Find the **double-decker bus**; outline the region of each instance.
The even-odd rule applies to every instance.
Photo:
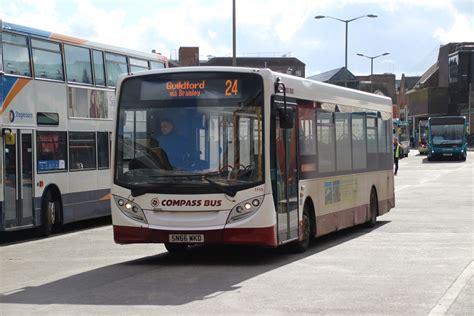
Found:
[[[189,245],[213,243],[257,245],[275,247],[289,242],[296,251],[305,251],[311,238],[359,224],[375,225],[376,217],[389,211],[394,205],[393,151],[391,142],[392,104],[389,98],[262,69],[227,67],[188,67],[149,72],[122,77],[119,81],[117,93],[118,101],[117,122],[114,145],[112,217],[115,243],[164,243],[169,252],[185,250]]]
[[[398,119],[393,119],[393,137],[398,139],[398,141],[400,145],[400,158],[407,157],[408,157],[410,150],[410,140],[409,127],[407,122],[399,119],[397,118]]]
[[[466,118],[463,116],[445,116],[443,117],[430,117],[428,120],[428,147],[427,156],[428,160],[432,160],[436,158],[450,157],[454,157],[465,161],[467,156],[467,127]]]
[[[0,231],[10,231],[38,227],[44,235],[50,234],[52,228],[61,224],[110,214],[110,155],[112,126],[116,108],[115,93],[116,80],[119,74],[166,67],[168,61],[160,55],[133,51],[91,42],[81,39],[0,21],[0,122],[1,126],[0,149]]]

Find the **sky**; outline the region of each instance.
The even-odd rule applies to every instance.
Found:
[[[371,59],[355,55],[376,56],[385,53],[390,54],[373,60],[374,73],[395,73],[398,80],[402,73],[408,76],[422,75],[437,59],[439,47],[450,42],[474,42],[474,0],[236,0],[236,46],[237,56],[254,57],[276,57],[285,55],[297,58],[306,64],[306,77],[344,66],[345,50],[345,23],[330,18],[314,19],[318,15],[329,16],[344,20],[375,13],[377,18],[364,17],[348,23],[348,69],[357,76],[370,74]],[[206,60],[211,56],[232,57],[232,0],[183,0],[175,1],[153,0],[6,0],[0,2],[0,18],[4,21],[130,49],[149,52],[153,49],[172,59],[176,59],[179,47],[199,46],[200,59]]]

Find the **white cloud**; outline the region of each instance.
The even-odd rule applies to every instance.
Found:
[[[451,42],[463,42],[474,41],[474,30],[473,17],[471,16],[470,18],[464,15],[460,14],[453,15],[453,21],[452,25],[448,28],[444,28],[440,27],[435,30],[433,34],[433,37],[438,39],[443,44]]]

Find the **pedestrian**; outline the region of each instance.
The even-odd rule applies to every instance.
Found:
[[[400,145],[397,138],[394,138],[393,141],[394,162],[395,168],[394,175],[397,175],[398,169],[398,163],[400,155]]]

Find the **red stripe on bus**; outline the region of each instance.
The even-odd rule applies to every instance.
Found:
[[[361,224],[370,220],[369,205],[367,204],[355,207],[319,216],[316,217],[316,236],[321,236],[339,230]],[[394,207],[394,198],[379,201],[379,216],[385,213],[387,213],[390,208]]]
[[[260,228],[232,228],[219,230],[193,231],[177,231],[152,229],[141,227],[131,227],[114,225],[113,228],[115,242],[120,244],[139,243],[164,243],[169,241],[169,234],[204,234],[205,243],[218,244],[236,244],[255,245],[277,247],[276,230],[275,226]]]
[[[0,110],[0,115],[2,115],[6,110],[8,106],[12,101],[18,94],[26,85],[30,80],[31,79],[19,78],[15,83],[10,91],[7,95],[4,101],[4,103],[1,109]]]

